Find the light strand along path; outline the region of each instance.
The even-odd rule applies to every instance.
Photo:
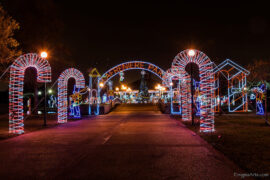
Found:
[[[241,172],[237,167],[198,136],[168,115],[161,114],[156,106],[150,105],[121,105],[114,111],[109,114],[71,122],[55,127],[33,132],[16,137],[0,141],[0,176],[4,179],[96,179],[134,179],[151,180],[166,179],[170,180],[175,179],[230,179],[234,178],[234,172]]]

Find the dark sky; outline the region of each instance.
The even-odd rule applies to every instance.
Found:
[[[151,62],[165,69],[169,68],[174,57],[179,52],[188,48],[194,48],[204,52],[217,64],[224,60],[229,58],[243,65],[250,63],[255,59],[269,59],[270,42],[269,11],[268,5],[257,1],[241,3],[230,3],[230,1],[217,1],[216,4],[204,1],[166,1],[149,3],[136,1],[125,1],[121,3],[100,1],[100,3],[90,1],[86,3],[82,1],[48,0],[44,1],[38,0],[0,0],[5,8],[21,25],[21,29],[16,35],[21,44],[22,49],[26,52],[33,51],[37,52],[43,48],[48,49],[51,55],[50,60],[62,68],[73,65],[85,73],[89,67],[96,66],[102,72],[121,62],[132,60],[141,60]]]

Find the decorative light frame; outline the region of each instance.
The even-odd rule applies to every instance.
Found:
[[[13,63],[10,68],[10,72],[9,93],[9,133],[17,134],[21,134],[24,133],[24,123],[23,100],[23,96],[24,78],[25,70],[30,67],[34,67],[36,69],[37,73],[37,82],[45,83],[50,82],[51,82],[51,67],[49,63],[46,59],[42,58],[37,54],[33,53],[30,53],[19,56]]]
[[[58,123],[65,123],[67,122],[68,112],[68,108],[67,91],[67,87],[69,78],[74,78],[75,80],[75,84],[76,88],[84,88],[85,86],[85,79],[82,73],[78,70],[74,68],[69,68],[62,72],[59,78],[58,79]]]
[[[216,84],[215,91],[215,111],[218,112],[220,111],[220,104],[217,99],[221,99],[220,94],[219,79],[220,75],[224,76],[228,82],[228,95],[227,93],[228,98],[227,103],[228,101],[228,111],[231,112],[247,112],[248,110],[248,100],[247,93],[246,89],[247,83],[246,77],[250,74],[250,72],[241,66],[229,59],[227,59],[214,68],[215,80]],[[236,101],[240,105],[236,106],[234,105]],[[236,86],[234,82],[238,82]],[[238,96],[236,99],[234,97]]]
[[[179,73],[183,79],[181,82],[182,83],[181,87],[182,87],[181,91],[182,99],[182,118],[184,121],[188,121],[192,119],[191,98],[190,82],[191,80],[190,76],[185,69],[186,65],[190,63],[194,63],[198,65],[200,74],[200,87],[202,100],[200,112],[200,132],[211,132],[215,131],[214,124],[214,107],[213,103],[214,93],[214,81],[213,64],[207,55],[202,52],[197,50],[193,50],[192,56],[188,54],[191,50],[190,48],[179,53],[174,59],[172,65],[172,69],[176,70],[178,75]]]

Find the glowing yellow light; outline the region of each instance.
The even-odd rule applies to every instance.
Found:
[[[154,88],[160,90],[162,86],[160,84],[156,84],[158,85]]]
[[[128,89],[127,88],[125,85],[121,85],[121,89],[124,90]]]
[[[195,55],[195,51],[193,50],[189,50],[188,53],[189,56],[194,56]]]
[[[101,82],[99,85],[102,89],[104,87],[104,83]]]
[[[40,54],[42,58],[47,58],[48,55],[47,52],[43,51],[44,52],[40,52],[42,53]]]
[[[127,90],[128,91],[130,92],[131,90],[132,89],[128,87]]]
[[[52,92],[52,89],[49,89],[48,92],[50,94],[52,94],[53,90]]]
[[[117,92],[118,90],[119,92],[119,88],[118,87],[115,88]]]

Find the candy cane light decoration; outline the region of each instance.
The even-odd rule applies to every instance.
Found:
[[[61,74],[59,78],[58,79],[58,123],[66,123],[67,121],[68,108],[67,93],[67,87],[69,78],[74,78],[76,82],[75,83],[76,88],[84,88],[85,86],[85,79],[82,73],[78,70],[73,68],[68,68],[70,69],[67,69],[63,72]]]
[[[207,55],[200,51],[187,49],[179,53],[175,58],[172,64],[172,68],[177,69],[178,73],[182,76],[182,88],[181,92],[182,100],[182,118],[184,121],[191,120],[192,116],[191,101],[191,93],[190,84],[191,80],[190,76],[185,69],[186,65],[190,63],[194,63],[198,65],[200,74],[200,91],[202,100],[201,104],[200,115],[200,132],[211,132],[215,131],[214,126],[214,107],[213,103],[214,93],[214,83],[213,64]]]
[[[10,72],[9,95],[9,133],[17,134],[21,134],[24,133],[24,126],[23,99],[24,76],[24,74],[26,69],[29,67],[34,67],[37,71],[37,81],[46,83],[47,82],[51,82],[51,67],[49,63],[46,59],[42,58],[38,55],[34,53],[29,53],[21,56],[14,61],[10,68]]]

